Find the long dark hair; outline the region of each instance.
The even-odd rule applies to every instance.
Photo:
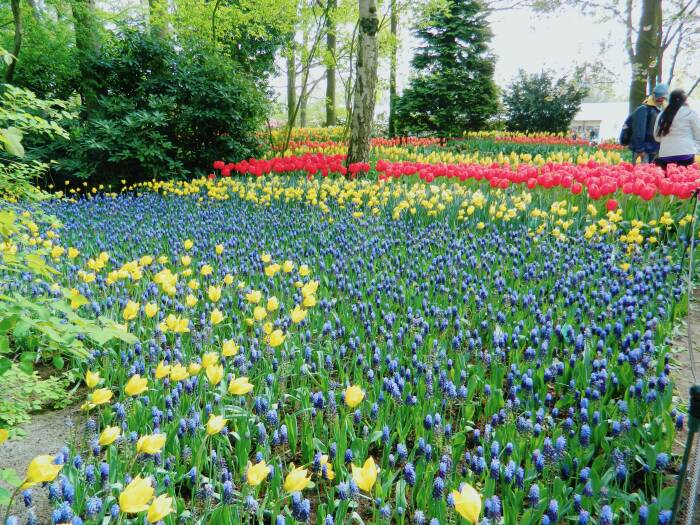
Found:
[[[659,134],[662,136],[666,136],[669,132],[674,119],[678,111],[687,101],[687,95],[681,88],[670,92],[669,102],[668,106],[662,113],[659,118]]]

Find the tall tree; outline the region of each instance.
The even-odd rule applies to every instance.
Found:
[[[444,8],[432,11],[416,32],[416,37],[423,42],[413,59],[412,64],[416,74],[398,102],[396,112],[397,126],[401,132],[429,132],[444,136],[461,135],[463,131],[483,128],[489,118],[493,116],[498,108],[496,87],[493,79],[494,71],[494,58],[488,46],[492,34],[486,19],[488,13],[479,0],[449,0]]]
[[[150,29],[153,35],[163,39],[168,38],[169,34],[167,14],[167,0],[148,0],[149,8],[149,21]],[[216,9],[213,10],[212,18],[215,19]]]
[[[396,136],[396,113],[397,91],[398,38],[398,21],[397,0],[390,0],[390,35],[391,43],[389,90],[389,113],[388,132],[390,137]]]
[[[296,93],[296,63],[294,46],[293,41],[287,51],[286,61],[287,65],[287,108],[288,126],[293,128],[296,117],[297,100]]]
[[[78,54],[78,60],[80,72],[80,92],[85,114],[89,114],[97,105],[97,88],[98,82],[95,77],[94,66],[94,60],[98,56],[100,47],[100,33],[101,27],[96,16],[94,0],[72,0],[71,5],[75,30],[75,41]]]
[[[630,110],[641,104],[648,90],[660,82],[667,82],[672,78],[679,52],[692,53],[698,48],[691,42],[694,31],[686,29],[699,27],[700,0],[627,0],[623,2],[619,0],[538,0],[527,3],[536,9],[548,12],[554,11],[564,5],[580,8],[585,14],[604,14],[607,18],[611,18],[625,27],[625,46],[631,66],[631,72],[629,88]],[[667,78],[664,74],[665,53],[670,49],[674,49]],[[639,20],[634,17],[638,9],[641,13]]]
[[[11,83],[13,79],[22,43],[23,30],[21,13],[20,0],[11,0],[11,8],[13,16],[14,32],[14,39],[11,60],[6,69],[5,80],[7,83]]]
[[[373,122],[375,103],[375,91],[377,80],[378,54],[377,36],[379,25],[376,2],[372,0],[358,0],[359,14],[359,27],[356,63],[356,75],[353,107],[352,112],[350,134],[350,141],[348,150],[347,163],[368,162],[370,150],[370,138]]]
[[[337,0],[328,0],[328,12],[326,22],[326,97],[325,101],[326,117],[325,122],[326,126],[335,126],[337,122],[336,109],[336,23],[335,18],[337,6]]]
[[[660,13],[659,4],[661,0],[643,0],[639,28],[635,45],[628,44],[628,53],[631,64],[632,72],[629,90],[629,106],[631,111],[642,103],[649,89],[657,82],[657,66],[661,59],[658,52],[660,47],[659,33],[660,29]],[[628,24],[628,39],[632,38],[631,24]],[[628,14],[631,18],[631,9]]]

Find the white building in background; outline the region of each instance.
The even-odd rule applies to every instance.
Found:
[[[602,103],[583,103],[580,110],[576,115],[570,126],[571,132],[576,134],[579,138],[594,139],[601,141],[618,139],[623,125],[628,115],[628,102],[606,102]]]

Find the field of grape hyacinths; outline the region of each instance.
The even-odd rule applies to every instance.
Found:
[[[301,152],[236,163],[217,161],[212,175],[191,181],[140,183],[113,193],[68,190],[38,205],[8,204],[4,208],[29,228],[24,234],[4,237],[0,250],[5,255],[44,249],[44,258],[57,272],[53,280],[13,274],[1,287],[7,295],[19,290],[36,297],[67,293],[76,312],[86,318],[111,318],[138,341],[114,340],[90,348],[90,357],[77,363],[85,384],[83,444],[69,444],[56,456],[38,456],[20,477],[14,497],[31,507],[33,491],[47,490],[53,506],[52,524],[162,524],[297,523],[577,525],[668,524],[677,462],[671,451],[675,433],[684,426],[684,408],[675,406],[668,339],[688,305],[682,273],[684,248],[692,232],[691,192],[700,185],[698,168],[657,169],[613,161],[487,163],[409,158],[380,158],[381,147],[417,153],[404,143],[376,146],[372,163],[345,168],[342,156],[323,151]],[[338,136],[294,136],[298,142],[338,141]],[[436,140],[436,156],[461,154]],[[5,525],[21,523],[8,510],[0,508]],[[588,152],[593,156],[621,154],[612,148]]]

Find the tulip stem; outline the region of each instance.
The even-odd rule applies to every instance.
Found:
[[[2,522],[3,524],[7,522],[9,518],[12,506],[14,500],[21,490],[22,484],[15,489],[10,498],[6,509],[5,515]]]

